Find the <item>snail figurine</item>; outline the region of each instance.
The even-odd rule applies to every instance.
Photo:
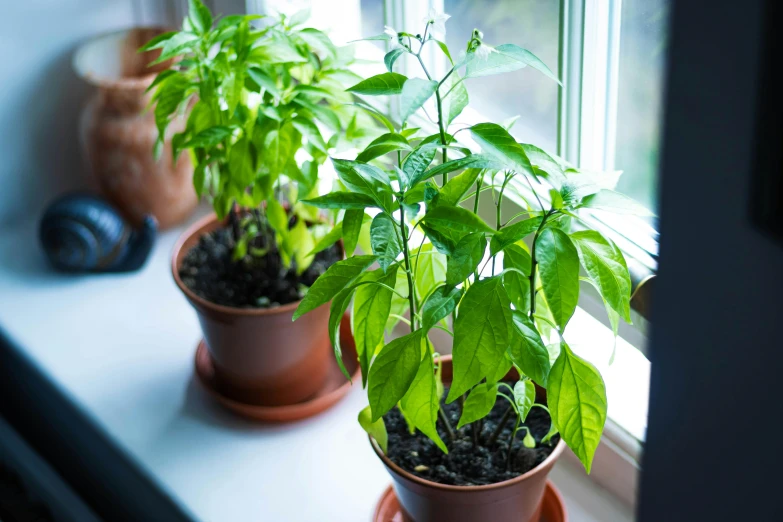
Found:
[[[117,210],[104,200],[84,193],[64,196],[51,204],[45,212],[40,224],[39,239],[50,262],[56,269],[69,272],[127,272],[137,270],[143,266],[154,244],[157,234],[158,223],[153,216],[147,214],[140,229],[135,231],[123,218]]]

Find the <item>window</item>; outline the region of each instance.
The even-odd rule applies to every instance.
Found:
[[[488,43],[495,45],[506,43],[514,43],[532,51],[555,72],[558,68],[559,16],[560,9],[559,2],[548,0],[486,0],[479,2],[468,0],[444,0],[445,12],[451,15],[447,28],[446,41],[453,53],[465,48],[474,28],[481,30]],[[524,142],[534,143],[554,153],[557,149],[557,132],[558,86],[546,77],[527,68],[503,75],[471,79],[468,87],[471,95],[471,106],[488,121],[501,121],[514,116],[521,116],[512,130],[516,138]]]
[[[501,121],[517,115],[521,116],[512,131],[520,141],[534,143],[590,170],[624,170],[617,187],[655,212],[659,135],[663,100],[663,80],[669,0],[380,0],[266,0],[267,4],[311,5],[315,25],[329,29],[332,37],[341,42],[380,34],[386,24],[400,30],[418,30],[430,7],[450,14],[445,40],[454,55],[464,48],[474,28],[481,30],[489,44],[515,43],[534,52],[565,83],[562,89],[546,77],[526,68],[506,75],[468,79],[471,104],[457,122]],[[598,322],[607,323],[602,302],[590,303],[589,289],[585,289],[580,320],[573,325],[574,338],[583,338],[582,354],[600,366],[605,373],[613,405],[610,413],[634,440],[644,438],[649,363],[637,349],[645,346],[644,328],[621,326],[617,361],[609,368],[606,336],[612,334]],[[628,216],[607,217],[597,215],[591,225],[601,229],[623,249],[630,264],[639,267],[642,272],[656,269],[657,244],[654,219],[647,221]],[[378,62],[386,48],[378,42],[361,42],[359,56]],[[428,56],[422,56],[434,72],[445,65],[438,53]],[[406,71],[406,61],[397,62],[401,72]],[[409,74],[418,76],[418,67],[412,67]],[[384,71],[381,64],[370,75]]]
[[[671,0],[624,0],[622,7],[622,19],[620,33],[618,103],[614,168],[625,171],[618,185],[618,190],[631,196],[649,208],[656,210],[657,177],[660,125],[662,113],[663,95],[662,83],[665,62],[667,18]]]

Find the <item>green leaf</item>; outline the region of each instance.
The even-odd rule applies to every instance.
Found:
[[[531,164],[534,166],[536,174],[544,174],[547,176],[552,176],[563,179],[564,175],[564,166],[562,160],[555,159],[548,153],[536,146],[528,144],[520,143]]]
[[[401,92],[400,103],[400,113],[401,121],[404,122],[420,108],[435,92],[438,86],[438,82],[426,80],[418,78],[412,78],[405,82]]]
[[[461,416],[458,423],[457,430],[465,425],[483,418],[489,414],[495,404],[497,398],[498,388],[497,383],[481,383],[473,388],[464,403]]]
[[[263,66],[267,66],[273,64],[285,64],[302,63],[307,62],[307,58],[301,55],[294,46],[289,38],[276,38],[254,46],[248,58],[249,62]]]
[[[571,448],[583,464],[589,475],[593,457],[599,443],[606,419],[607,407],[607,400],[604,382],[598,370],[591,364],[573,353],[564,341],[561,346],[561,352],[550,373],[548,392],[548,403],[553,421],[567,445]]]
[[[425,243],[421,248],[416,250],[417,256],[413,263],[416,277],[415,282],[415,286],[416,290],[420,296],[425,296],[429,294],[432,289],[445,283],[447,267],[447,260],[445,256],[435,250],[431,243]]]
[[[401,93],[404,85],[408,79],[406,76],[396,73],[388,72],[367,78],[346,90],[358,94],[375,96],[380,95],[393,95]]]
[[[556,323],[563,329],[575,311],[579,293],[579,258],[576,248],[566,233],[556,228],[546,228],[538,235],[535,252],[544,293]]]
[[[148,65],[155,65],[166,61],[181,54],[184,54],[198,45],[199,41],[199,37],[194,34],[186,32],[178,32],[166,40],[162,47],[161,52],[157,59]]]
[[[468,63],[466,70],[466,78],[471,78],[491,75],[519,70],[529,65],[538,70],[559,84],[560,82],[546,65],[542,61],[529,51],[513,44],[504,44],[495,47],[486,59],[475,58]]]
[[[460,232],[480,232],[493,233],[496,231],[490,227],[478,216],[469,210],[459,207],[447,207],[439,206],[428,210],[423,219],[429,225],[437,227],[445,228]]]
[[[493,123],[481,123],[469,128],[474,139],[479,145],[486,155],[503,164],[503,167],[514,171],[518,173],[526,173],[534,176],[534,172],[529,160],[520,144],[501,126]]]
[[[420,311],[422,319],[422,329],[425,333],[435,326],[438,322],[447,317],[455,310],[462,293],[461,289],[444,285],[437,288],[427,299]]]
[[[346,258],[353,256],[358,241],[359,235],[365,214],[363,209],[347,209],[342,222],[342,227],[345,251]]]
[[[430,226],[426,224],[419,225],[432,244],[438,251],[446,256],[451,256],[456,248],[456,245],[464,234],[453,230],[436,226]]]
[[[394,132],[394,124],[382,113],[373,107],[362,102],[356,102],[348,105],[355,106],[360,108],[367,112],[373,117],[380,122],[387,128],[389,132]]]
[[[368,406],[359,413],[358,420],[362,428],[376,441],[383,451],[385,453],[387,453],[388,443],[388,437],[385,425],[382,418],[373,421],[372,417],[371,406]]]
[[[337,57],[337,49],[335,45],[327,35],[321,31],[313,28],[305,28],[298,32],[298,34],[309,46],[332,58]]]
[[[418,330],[407,335],[395,339],[382,348],[370,367],[368,383],[368,395],[372,411],[373,421],[380,418],[399,402],[409,389],[415,378],[419,368],[422,357],[422,331]]]
[[[341,322],[353,296],[355,289],[353,286],[348,286],[339,292],[332,300],[330,305],[329,328],[329,334],[336,360],[344,376],[350,381],[352,381],[351,376],[346,367],[343,360],[340,333]],[[366,371],[363,367],[362,372],[363,379],[366,379]]]
[[[524,277],[520,274],[516,272],[508,272],[503,275],[506,290],[510,298],[516,309],[526,313],[530,310],[530,282],[528,277]],[[531,269],[531,259],[530,254],[517,244],[508,245],[504,250],[503,265],[503,269],[514,268],[521,271],[529,277]]]
[[[293,315],[293,321],[310,311],[324,304],[330,300],[341,290],[354,281],[367,268],[376,260],[375,256],[369,255],[362,255],[336,262],[323,274],[317,279],[297,308]]]
[[[524,423],[535,401],[536,395],[535,386],[531,380],[525,379],[517,382],[514,387],[514,398],[519,415]]]
[[[286,124],[270,131],[266,134],[261,152],[264,163],[272,176],[275,177],[282,173],[285,167],[295,150],[293,133],[294,129],[292,125]]]
[[[464,195],[476,182],[482,170],[475,168],[470,168],[450,179],[440,190],[439,196],[437,200],[437,205],[452,206],[458,205],[461,201]]]
[[[330,247],[338,241],[342,236],[342,221],[332,228],[332,230],[330,231],[319,240],[313,249],[310,253],[314,255],[315,254],[324,250]]]
[[[328,147],[316,125],[313,121],[302,116],[298,116],[290,120],[295,129],[305,136],[310,143],[320,151],[326,154],[328,151]]]
[[[496,234],[492,238],[490,246],[490,254],[494,255],[504,249],[508,246],[517,242],[523,239],[538,229],[542,221],[543,217],[539,216],[524,220],[503,228]]]
[[[189,17],[193,26],[197,31],[198,33],[203,34],[207,32],[211,29],[213,21],[210,11],[200,0],[188,0],[189,10]]]
[[[394,133],[388,133],[380,136],[373,141],[366,147],[364,151],[357,156],[357,161],[362,162],[367,162],[375,158],[397,150],[404,150],[408,151],[413,149],[402,135]]]
[[[300,25],[306,22],[310,18],[311,14],[311,8],[307,7],[297,11],[292,14],[288,20],[288,27],[294,27]]]
[[[451,257],[449,257],[448,262],[446,285],[453,286],[458,284],[465,280],[474,272],[484,256],[487,242],[483,233],[479,232],[475,232],[464,236],[457,244]]]
[[[473,284],[462,299],[454,329],[453,363],[453,380],[447,401],[451,402],[475,385],[497,368],[500,359],[504,357],[509,343],[509,333],[512,320],[509,300],[500,277],[492,277]]]
[[[283,236],[288,232],[288,226],[289,220],[285,209],[276,199],[272,198],[267,201],[266,213],[268,221],[271,227],[279,234]]]
[[[618,214],[622,214],[644,216],[654,216],[654,214],[631,198],[620,193],[606,189],[602,189],[596,193],[585,197],[582,202],[579,208],[584,208],[607,211]]]
[[[411,182],[411,187],[419,183],[432,177],[453,172],[459,170],[471,168],[484,169],[500,170],[504,169],[506,164],[488,155],[480,154],[472,154],[472,155],[446,162],[421,173],[413,178]]]
[[[392,218],[385,214],[379,213],[373,219],[370,230],[371,243],[373,252],[378,258],[378,262],[384,272],[394,262],[403,249],[396,229],[397,226]]]
[[[631,281],[626,262],[619,248],[612,242],[595,230],[585,230],[571,234],[571,239],[577,248],[582,265],[603,298],[610,307],[624,318],[627,322],[631,322],[630,311]]]
[[[406,157],[401,168],[407,176],[406,182],[403,185],[403,189],[407,189],[413,185],[412,181],[417,178],[429,167],[437,153],[437,149],[427,146],[431,143],[440,141],[438,136],[430,136],[421,142],[417,148]]]
[[[338,191],[314,198],[302,200],[302,202],[312,205],[319,208],[328,209],[364,209],[370,207],[376,207],[379,205],[370,197],[363,194],[352,192],[342,192]]]
[[[533,323],[527,315],[515,309],[512,313],[512,340],[509,350],[509,354],[513,363],[520,368],[522,372],[542,387],[547,388],[549,380],[550,366],[549,353]]]
[[[453,121],[467,106],[469,102],[468,92],[461,78],[455,72],[443,83],[443,87],[445,94],[442,98],[442,109],[446,122],[446,126],[450,125]]]
[[[153,38],[141,47],[139,48],[138,52],[143,52],[148,51],[162,47],[171,38],[179,32],[175,31],[171,31],[159,35]],[[175,73],[175,71],[165,71],[161,74],[168,72]]]
[[[421,362],[415,378],[408,391],[400,402],[400,407],[408,421],[436,444],[444,453],[448,453],[448,449],[438,434],[436,426],[440,398],[434,371],[432,356],[426,355]]]
[[[249,142],[244,137],[231,146],[228,159],[228,165],[232,180],[237,186],[246,187],[252,184],[255,177],[255,173],[249,148]]]
[[[384,57],[384,62],[388,71],[393,73],[393,65],[401,55],[407,52],[405,48],[399,47],[388,52]]]
[[[489,372],[486,378],[486,382],[491,383],[497,383],[504,379],[513,366],[512,362],[507,353],[504,357],[500,358],[496,367]]]
[[[384,330],[391,308],[392,291],[376,284],[367,284],[357,287],[353,310],[353,329],[358,357],[362,371],[363,385],[366,385],[367,377],[371,361],[376,349],[384,340]],[[386,273],[380,270],[365,273],[362,281],[376,281],[394,289],[397,276],[397,265]]]
[[[222,126],[215,126],[201,131],[190,140],[183,145],[183,148],[203,148],[207,149],[212,148],[221,143],[226,139],[233,134],[233,128]]]
[[[374,166],[362,163],[332,158],[332,161],[339,178],[348,189],[369,196],[375,200],[379,207],[388,210],[391,204],[391,182],[386,173]]]

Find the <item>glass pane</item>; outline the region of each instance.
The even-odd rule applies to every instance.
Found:
[[[620,45],[615,169],[624,171],[617,186],[618,190],[634,198],[655,212],[657,204],[657,174],[663,103],[663,88],[670,0],[623,0],[622,7]]]
[[[559,2],[551,0],[445,0],[445,12],[451,16],[447,24],[447,43],[455,56],[466,47],[474,28],[481,30],[487,43],[495,46],[506,43],[512,43],[534,52],[556,75],[558,66],[559,24]],[[471,99],[471,107],[478,111],[489,121],[500,122],[509,117],[520,116],[512,131],[519,140],[537,145],[552,152],[556,152],[558,91],[557,83],[529,67],[515,72],[466,80]]]
[[[384,0],[360,0],[361,18],[361,31],[362,37],[370,37],[384,33]],[[372,43],[384,50],[386,49],[386,42],[374,41]]]

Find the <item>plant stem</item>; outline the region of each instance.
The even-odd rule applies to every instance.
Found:
[[[513,406],[509,406],[504,414],[501,419],[498,425],[491,435],[487,445],[490,448],[495,444],[511,414],[513,410]]]
[[[416,310],[414,292],[414,285],[411,271],[410,255],[408,245],[407,228],[405,222],[405,212],[403,204],[401,200],[399,203],[400,213],[400,228],[402,236],[403,255],[404,255],[405,264],[409,295],[408,294],[411,322],[411,332],[414,332],[416,328],[416,323],[415,319],[416,315]]]
[[[479,445],[479,438],[477,422],[474,422],[470,424],[472,433],[473,444],[476,449]]]
[[[237,244],[240,238],[241,234],[239,219],[239,209],[237,204],[233,203],[231,209],[229,213],[229,220],[232,232],[234,243]]]
[[[448,418],[442,408],[439,408],[438,411],[441,421],[442,421],[448,435],[449,439],[453,441],[455,438],[455,432]]]
[[[516,434],[519,428],[521,421],[521,417],[517,415],[517,418],[514,429],[511,436],[509,443],[508,451],[506,461],[506,470],[508,471],[510,467],[512,449]]]
[[[535,288],[535,280],[537,260],[536,259],[536,247],[537,239],[542,231],[548,217],[552,214],[553,210],[551,210],[545,214],[534,236],[531,249],[531,263],[530,286],[530,296],[531,300],[530,307],[530,316],[532,320],[535,313],[535,299],[536,295]]]
[[[439,90],[442,83],[439,83],[435,91],[437,112],[438,116],[438,125],[441,144],[444,146],[442,150],[442,163],[446,163],[448,160],[448,154],[445,145],[447,145],[446,140],[446,131],[444,125],[442,103],[442,98]],[[423,61],[420,55],[423,43],[417,54],[415,55],[428,80],[432,81],[432,78]],[[442,185],[445,185],[448,181],[448,174],[444,173],[442,176]],[[453,68],[444,78],[444,80],[453,72]]]

